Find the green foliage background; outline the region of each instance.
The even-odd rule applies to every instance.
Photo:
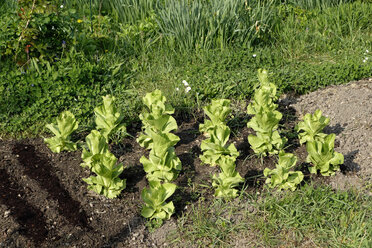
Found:
[[[62,111],[68,109],[74,113],[83,131],[93,127],[93,109],[101,95],[112,94],[118,99],[119,108],[124,111],[127,124],[137,120],[142,104],[140,100],[145,93],[156,88],[162,90],[178,112],[189,112],[213,98],[249,99],[257,82],[256,72],[258,68],[266,68],[270,73],[270,81],[276,84],[280,92],[293,92],[301,94],[334,84],[339,84],[371,76],[372,66],[370,55],[366,50],[372,51],[371,26],[370,14],[372,10],[371,1],[271,0],[260,1],[178,0],[118,0],[112,1],[92,0],[92,6],[88,0],[67,0],[55,1],[37,0],[33,9],[31,0],[17,1],[1,0],[0,16],[0,54],[0,128],[2,136],[24,137],[42,134],[45,130],[44,126]],[[187,80],[192,90],[186,94],[181,80]]]

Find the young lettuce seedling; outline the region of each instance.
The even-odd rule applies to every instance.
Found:
[[[52,123],[45,125],[49,130],[55,134],[55,136],[50,138],[45,138],[44,140],[47,144],[51,151],[55,153],[59,153],[64,150],[69,151],[75,151],[77,148],[77,144],[71,141],[70,140],[70,136],[78,127],[78,123],[72,113],[68,111],[63,111],[57,119],[57,125]]]
[[[264,176],[267,177],[266,182],[271,189],[277,187],[279,191],[283,189],[285,190],[289,189],[293,191],[295,190],[297,185],[300,184],[304,177],[302,171],[290,171],[291,168],[294,167],[297,161],[297,157],[290,153],[281,152],[279,155],[279,159],[275,169],[272,170],[268,168],[264,168]]]
[[[308,168],[311,173],[317,173],[317,170],[320,170],[320,173],[324,176],[330,176],[334,175],[336,171],[340,170],[340,165],[344,163],[344,156],[340,153],[334,151],[335,134],[329,134],[323,140],[319,140],[309,141],[306,143],[307,153],[308,151],[307,162],[314,164]]]
[[[166,99],[162,94],[160,90],[156,90],[151,93],[149,93],[143,98],[143,102],[146,108],[140,116],[143,124],[143,132],[136,141],[142,146],[150,150],[149,158],[142,156],[140,162],[143,164],[146,176],[149,181],[150,188],[142,190],[142,197],[145,203],[142,212],[142,216],[151,220],[156,219],[159,225],[165,219],[169,219],[174,212],[174,207],[173,202],[164,203],[176,190],[176,185],[169,182],[176,179],[182,167],[181,162],[175,153],[174,145],[180,140],[178,136],[169,132],[177,130],[177,124],[175,119],[170,115],[174,113],[174,109],[169,105],[165,103]]]
[[[212,181],[213,179],[212,186],[216,188],[215,191],[215,196],[217,197],[230,198],[234,198],[238,196],[238,190],[235,189],[239,184],[244,182],[244,179],[240,175],[235,169],[235,165],[236,157],[232,156],[222,156],[219,162],[219,165],[221,169],[221,174],[220,172],[218,176],[213,174]]]
[[[215,197],[232,198],[236,197],[238,191],[234,188],[237,186],[244,181],[244,180],[235,169],[235,162],[239,153],[233,144],[227,145],[230,134],[230,128],[226,124],[226,118],[231,111],[230,106],[230,101],[225,99],[218,100],[212,100],[211,104],[205,107],[204,110],[210,119],[205,121],[205,123],[199,126],[199,130],[208,138],[201,142],[201,149],[203,153],[200,157],[202,162],[211,166],[219,166],[222,172],[218,175],[213,175],[212,180],[212,186],[215,187]]]
[[[222,124],[220,123],[226,124],[226,119],[231,112],[230,103],[230,101],[225,99],[219,99],[215,100],[212,100],[211,104],[202,109],[209,118],[209,120],[205,120],[205,124],[200,124],[199,128],[200,132],[205,134],[209,132],[209,129],[213,129],[216,126]]]
[[[100,132],[96,130],[92,130],[90,134],[86,137],[86,143],[88,150],[84,147],[82,153],[81,157],[83,161],[84,162],[80,165],[83,167],[87,167],[91,170],[92,165],[95,161],[99,161],[101,159],[100,155],[105,154],[109,152],[109,148],[105,138]]]
[[[229,139],[230,133],[230,128],[222,124],[221,125],[217,125],[208,128],[208,136],[210,137],[202,141],[200,147],[203,153],[200,157],[201,161],[206,164],[213,166],[219,165],[222,157],[229,155],[236,158],[239,154],[236,148],[233,144],[227,145]],[[201,128],[205,127],[202,126]]]
[[[166,183],[162,184],[157,181],[149,181],[150,189],[144,188],[142,192],[142,198],[146,204],[142,209],[141,214],[142,216],[151,220],[156,218],[160,222],[171,217],[175,210],[173,202],[166,203],[165,201],[174,193],[176,189],[176,185],[172,183]]]
[[[83,163],[80,165],[83,167],[87,167],[97,175],[88,178],[82,179],[88,184],[88,189],[94,191],[99,194],[103,194],[105,196],[109,198],[114,198],[118,196],[122,190],[126,188],[126,180],[119,179],[119,176],[122,172],[124,168],[122,164],[117,164],[117,158],[109,152],[107,141],[103,134],[96,130],[92,130],[90,134],[86,138],[86,144],[89,150],[83,149],[82,155]]]
[[[265,156],[267,154],[277,154],[283,147],[286,141],[286,138],[281,138],[279,132],[277,131],[279,122],[282,118],[282,114],[276,110],[278,106],[273,101],[277,99],[276,92],[276,86],[273,84],[268,82],[267,74],[267,70],[259,70],[258,75],[260,83],[260,87],[255,91],[254,98],[247,108],[247,114],[254,115],[251,120],[247,124],[247,126],[255,131],[257,135],[249,135],[248,140],[253,149],[256,154],[261,154]]]
[[[304,117],[303,121],[298,123],[294,129],[298,132],[298,136],[300,140],[300,145],[309,141],[322,140],[326,137],[326,134],[322,133],[322,130],[329,124],[330,120],[329,118],[322,116],[322,111],[319,109],[317,109],[314,114],[307,113]]]
[[[123,122],[124,117],[122,114],[118,112],[114,104],[115,98],[115,97],[109,95],[101,97],[103,98],[103,105],[99,106],[94,109],[95,116],[96,116],[95,120],[97,128],[103,135],[106,139],[107,140],[109,140],[110,135],[117,131],[120,131],[124,133],[126,132],[126,128]]]
[[[98,157],[91,165],[91,170],[98,176],[92,176],[82,179],[88,184],[88,189],[94,191],[99,194],[103,194],[105,196],[109,198],[114,198],[118,196],[122,190],[126,188],[126,180],[119,179],[119,175],[123,172],[123,164],[117,164],[117,158],[111,153],[108,152],[103,154],[99,154],[95,155]]]
[[[176,179],[182,166],[181,162],[175,153],[174,145],[180,140],[175,134],[171,136],[166,134],[160,133],[161,134],[149,132],[153,133],[150,135],[153,139],[152,148],[149,155],[149,160],[144,156],[141,157],[140,161],[143,165],[144,169],[147,174],[146,176],[149,181],[159,181],[170,182]]]

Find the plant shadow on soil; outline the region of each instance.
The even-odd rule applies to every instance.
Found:
[[[0,141],[0,192],[3,206],[11,210],[10,218],[14,221],[0,220],[0,225],[15,231],[8,234],[4,242],[0,237],[0,243],[10,247],[15,246],[16,241],[26,247],[45,247],[53,245],[60,247],[74,246],[101,247],[150,247],[154,241],[145,226],[145,220],[139,215],[142,204],[141,191],[148,185],[142,166],[139,162],[140,157],[149,153],[139,146],[135,138],[140,131],[138,123],[128,130],[132,137],[125,138],[117,145],[111,144],[110,149],[126,167],[120,177],[127,180],[127,187],[117,199],[107,199],[88,191],[85,184],[81,179],[89,176],[90,172],[79,166],[81,162],[81,151],[68,153],[52,154],[41,139],[18,141]],[[170,200],[174,201],[176,212],[172,219],[176,220],[188,210],[187,206],[196,202],[202,198],[210,201],[214,200],[211,176],[218,172],[218,168],[201,164],[199,157],[201,141],[205,138],[198,131],[199,124],[205,121],[202,116],[181,115],[185,118],[178,119],[179,128],[175,134],[181,139],[176,148],[176,153],[182,162],[183,168],[175,182],[179,186]],[[254,132],[246,127],[247,115],[238,117],[244,125],[234,125],[235,121],[230,122],[232,129],[230,142],[234,143],[240,153],[236,162],[238,171],[247,181],[242,186],[249,194],[261,189],[264,183],[263,168],[275,168],[276,159],[272,157],[259,158],[252,152],[246,137]],[[294,153],[298,158],[298,163],[306,175],[307,181],[310,177],[304,166],[307,150],[299,144],[294,134],[294,125],[298,122],[295,111],[287,105],[279,104],[279,109],[283,114],[283,121],[279,124],[288,140],[286,151]],[[345,159],[352,160],[356,152],[345,155]],[[326,181],[327,179],[317,178],[316,180]],[[335,127],[336,132],[341,127]],[[19,198],[18,194],[25,197]]]

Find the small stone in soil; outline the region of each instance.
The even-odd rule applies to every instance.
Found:
[[[12,211],[8,210],[4,212],[4,218],[7,218],[11,212]]]

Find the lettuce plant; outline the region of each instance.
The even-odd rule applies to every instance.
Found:
[[[235,169],[235,163],[236,159],[239,154],[237,150],[233,144],[227,145],[230,134],[230,128],[226,124],[226,118],[231,111],[230,106],[230,101],[225,99],[218,100],[212,100],[211,104],[205,107],[204,110],[210,119],[205,121],[205,123],[200,125],[199,129],[207,138],[201,142],[201,151],[204,153],[199,156],[202,162],[211,166],[219,166],[221,171],[218,176],[213,174],[212,181],[213,179],[212,186],[215,187],[215,197],[231,198],[236,197],[238,191],[234,188],[237,186],[244,181],[244,180]]]
[[[117,131],[126,132],[126,128],[124,124],[125,123],[122,123],[124,117],[121,113],[117,111],[116,107],[114,105],[115,97],[109,95],[101,97],[103,98],[103,105],[99,106],[94,109],[95,116],[95,121],[97,129],[102,133],[104,137],[108,140],[110,135],[115,132]]]
[[[90,170],[93,162],[100,160],[101,156],[100,155],[104,154],[109,152],[109,148],[106,139],[100,132],[96,130],[92,130],[90,134],[86,137],[86,144],[88,149],[87,150],[84,146],[81,157],[83,161],[84,162],[80,165],[83,167],[88,167]]]
[[[200,124],[199,129],[201,133],[207,134],[209,130],[217,125],[222,124],[220,123],[226,124],[226,119],[231,112],[230,103],[230,101],[226,99],[219,99],[215,100],[216,99],[212,100],[211,104],[207,106],[203,109],[205,114],[209,117],[209,120],[205,120],[205,124]]]
[[[137,142],[143,147],[150,150],[149,157],[142,156],[140,162],[143,164],[146,176],[149,181],[150,188],[142,190],[142,197],[145,203],[142,212],[142,216],[151,220],[155,219],[160,222],[165,219],[169,219],[175,210],[172,202],[164,203],[175,191],[176,185],[169,182],[176,179],[182,167],[181,162],[175,153],[174,145],[180,140],[178,136],[169,132],[176,130],[178,126],[175,119],[170,115],[174,113],[174,109],[170,105],[166,104],[166,99],[162,94],[160,90],[156,90],[144,96],[143,102],[146,107],[140,117],[143,124],[143,133],[138,137]]]
[[[175,210],[173,202],[166,203],[166,200],[174,193],[176,189],[176,185],[172,183],[165,183],[163,184],[157,181],[149,181],[150,186],[149,189],[144,188],[142,192],[142,198],[146,205],[142,208],[141,215],[146,218],[150,219],[156,219],[162,223],[162,220],[169,219]]]
[[[92,172],[93,172],[97,175],[82,179],[88,184],[88,189],[94,191],[99,194],[103,194],[105,196],[109,198],[113,198],[117,197],[120,193],[126,186],[126,179],[120,179],[119,176],[122,172],[124,168],[122,164],[117,164],[117,159],[114,155],[109,152],[102,154],[97,154],[97,159],[92,163],[91,168]]]
[[[180,159],[176,156],[174,146],[180,139],[175,135],[172,136],[161,133],[160,134],[153,132],[151,136],[153,139],[152,148],[149,155],[149,158],[142,156],[140,160],[144,167],[144,169],[147,174],[146,176],[149,181],[159,181],[170,182],[177,178],[178,174],[182,167]]]
[[[334,151],[335,134],[329,134],[322,140],[318,140],[308,141],[306,144],[308,155],[306,161],[314,165],[309,167],[309,171],[312,173],[317,173],[318,169],[320,172],[323,176],[329,176],[334,175],[336,171],[340,170],[340,165],[344,163],[344,156],[340,153]]]
[[[247,124],[248,127],[253,129],[256,133],[256,135],[249,135],[248,140],[253,149],[256,154],[261,154],[265,156],[267,154],[277,154],[283,147],[287,139],[281,137],[277,129],[282,116],[280,112],[276,110],[278,106],[273,102],[277,100],[276,91],[276,86],[273,84],[268,82],[267,74],[267,70],[259,70],[258,75],[260,86],[255,92],[253,100],[247,107],[247,114],[254,115]]]
[[[268,168],[264,168],[264,176],[269,178],[266,179],[266,185],[267,183],[271,189],[276,187],[280,190],[285,189],[283,190],[289,189],[293,191],[295,190],[297,185],[300,184],[304,177],[302,171],[290,171],[291,168],[295,166],[297,161],[297,157],[290,153],[281,152],[279,155],[279,159],[275,169],[272,170]]]
[[[142,122],[144,130],[152,129],[157,132],[168,133],[177,129],[177,124],[175,119],[170,115],[174,113],[174,109],[170,105],[166,104],[166,98],[162,94],[161,90],[156,90],[150,93],[149,93],[143,98],[143,102],[147,109],[139,116]]]
[[[106,139],[102,133],[96,130],[92,130],[90,134],[86,138],[86,145],[88,149],[83,148],[82,157],[83,163],[80,165],[83,167],[87,167],[97,175],[87,178],[83,179],[88,185],[88,189],[94,191],[99,194],[103,194],[105,196],[109,198],[113,198],[117,197],[120,193],[126,186],[126,180],[119,179],[119,176],[122,172],[124,168],[122,164],[117,164],[117,159],[109,150],[108,144]]]
[[[215,189],[215,197],[232,198],[236,198],[238,191],[234,188],[245,181],[235,169],[235,165],[236,157],[232,156],[222,156],[219,162],[219,164],[221,171],[218,176],[213,174],[212,181],[213,179],[212,185]]]
[[[220,164],[220,161],[224,156],[229,155],[235,157],[237,157],[239,154],[236,148],[233,144],[227,145],[229,139],[230,133],[230,129],[228,126],[221,124],[222,125],[217,125],[208,128],[209,132],[207,133],[209,137],[201,142],[201,146],[200,147],[203,153],[200,157],[202,162],[211,166],[215,166]],[[206,126],[201,126],[200,128],[204,128]]]
[[[310,141],[319,140],[323,140],[326,136],[326,134],[322,133],[322,130],[329,124],[330,120],[330,119],[324,116],[322,116],[322,111],[319,109],[317,109],[314,114],[307,113],[304,117],[302,122],[298,123],[295,128],[295,129],[298,133],[299,138],[300,140],[300,144],[306,143],[306,142]]]
[[[144,132],[138,137],[137,141],[141,146],[151,150],[148,159],[144,156],[139,160],[144,164],[144,169],[147,173],[147,177],[149,181],[154,181],[152,180],[169,182],[175,179],[181,169],[181,163],[179,159],[176,155],[173,146],[179,142],[179,137],[169,132],[177,130],[177,124],[175,119],[170,114],[174,113],[174,109],[166,103],[165,105],[166,99],[162,94],[160,90],[156,90],[153,92],[148,94],[143,98],[143,102],[147,109],[140,115],[140,119],[142,120]]]
[[[70,140],[70,136],[78,127],[78,123],[72,113],[68,111],[63,111],[57,118],[57,125],[50,123],[45,126],[56,136],[49,138],[45,138],[44,140],[47,144],[51,151],[55,153],[59,153],[64,150],[69,151],[75,151],[77,148],[77,144],[71,141]]]

